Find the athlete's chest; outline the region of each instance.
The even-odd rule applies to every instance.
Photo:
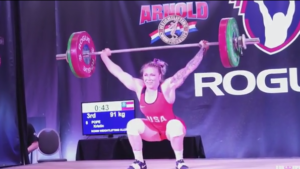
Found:
[[[169,103],[166,100],[160,93],[156,98],[154,98],[152,102],[149,102],[150,99],[146,100],[148,99],[144,95],[140,96],[142,97],[140,103],[140,108],[142,112],[146,115],[160,115],[164,114],[166,110],[166,105],[167,107]]]
[[[140,107],[140,108],[142,112],[150,122],[157,123],[163,123],[169,121],[169,120],[174,118],[173,110],[172,109],[172,105],[166,102],[166,100],[161,98],[162,97],[158,97],[156,101],[152,104],[144,103],[146,102],[141,102]]]

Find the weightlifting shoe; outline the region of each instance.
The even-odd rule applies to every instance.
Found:
[[[189,169],[189,167],[185,164],[183,159],[176,161],[176,169]]]
[[[129,168],[127,169],[147,169],[147,166],[145,161],[143,162],[136,160],[129,166]]]

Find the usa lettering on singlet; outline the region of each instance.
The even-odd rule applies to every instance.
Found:
[[[155,123],[160,123],[167,122],[167,119],[163,116],[147,116],[147,118],[150,122]]]

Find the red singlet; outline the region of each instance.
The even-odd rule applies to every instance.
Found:
[[[145,102],[145,95],[146,87],[143,88],[141,93],[140,102],[140,108],[142,112],[146,117],[149,120],[144,120],[145,124],[148,127],[153,130],[158,131],[161,136],[161,140],[166,139],[166,133],[165,135],[166,127],[168,122],[173,119],[177,119],[182,122],[182,123],[185,128],[185,125],[183,121],[177,117],[175,115],[173,111],[173,104],[168,103],[163,94],[161,88],[161,84],[158,88],[158,94],[156,99],[154,102],[150,104]]]

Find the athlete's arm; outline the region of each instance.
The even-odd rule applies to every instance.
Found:
[[[205,44],[208,42],[204,41],[202,41],[200,42],[201,48],[195,56],[189,61],[185,67],[181,69],[177,72],[170,78],[166,80],[170,88],[175,89],[176,89],[181,86],[187,77],[198,67],[202,60],[205,53],[208,49],[209,48],[208,45]]]
[[[109,57],[111,54],[110,50],[108,49],[106,49],[101,52],[101,58],[110,73],[111,73],[117,78],[121,81],[120,82],[124,84],[129,90],[136,91],[137,89],[138,86],[139,88],[142,84],[142,82],[140,79],[134,78],[129,74],[128,73],[123,71],[121,67],[115,64]]]

